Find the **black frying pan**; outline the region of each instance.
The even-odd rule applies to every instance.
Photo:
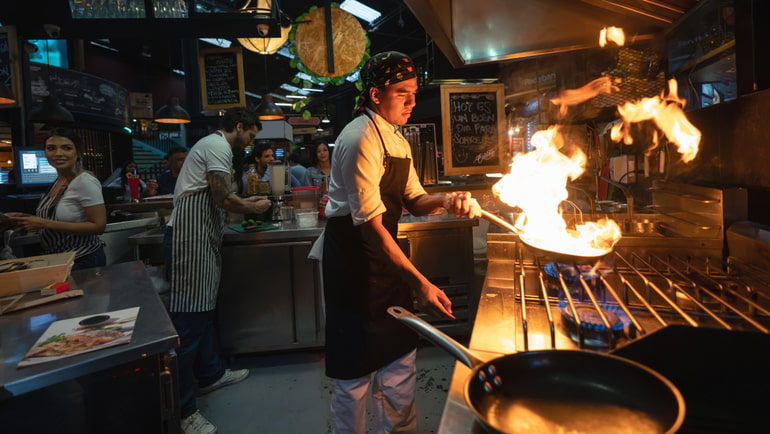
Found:
[[[401,307],[394,306],[387,309],[390,314],[451,354],[473,370],[464,387],[465,400],[479,422],[485,429],[499,433],[589,433],[593,434],[646,433],[675,433],[680,427],[685,417],[685,404],[682,395],[672,383],[660,374],[640,364],[620,357],[582,350],[551,350],[524,352],[501,356],[485,362],[450,337]]]
[[[594,264],[612,251],[612,249],[606,250],[594,255],[575,255],[567,253],[543,249],[534,245],[526,240],[526,237],[521,234],[516,227],[496,215],[484,210],[481,210],[482,217],[518,235],[522,243],[536,256],[545,260],[566,263],[581,263],[579,264],[589,263]]]

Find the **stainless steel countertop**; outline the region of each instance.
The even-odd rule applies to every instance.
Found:
[[[238,232],[228,227],[225,230],[223,237],[223,244],[238,244],[284,242],[315,240],[322,233],[326,221],[321,219],[315,228],[298,228],[295,222],[274,222],[278,229],[246,233]],[[442,216],[436,215],[416,217],[409,215],[404,215],[399,223],[399,233],[422,230],[436,230],[453,228],[478,226],[478,220]],[[133,235],[128,238],[130,244],[137,245],[143,245],[162,244],[163,231],[159,228]]]
[[[515,333],[516,329],[514,309],[515,309],[515,297],[512,291],[506,285],[494,286],[494,278],[508,278],[508,276],[491,276],[487,275],[481,293],[469,345],[469,349],[481,359],[485,361],[506,354],[515,352]],[[471,372],[470,368],[458,361],[456,363],[438,430],[438,434],[464,434],[474,432],[479,432],[473,413],[467,405],[464,394],[467,379]]]
[[[73,272],[69,279],[72,289],[83,289],[84,295],[0,316],[0,395],[0,402],[5,399],[135,360],[174,349],[178,343],[178,336],[160,299],[157,294],[142,262],[136,261]],[[137,306],[141,307],[130,343],[20,369],[15,368],[30,348],[54,321],[127,308]]]

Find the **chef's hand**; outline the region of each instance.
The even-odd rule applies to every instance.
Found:
[[[246,201],[252,206],[252,212],[256,214],[262,213],[268,210],[271,205],[271,201],[265,196],[250,196],[243,199]]]
[[[452,304],[450,300],[443,290],[428,282],[423,284],[416,293],[420,310],[421,310],[437,318],[446,317],[453,319],[456,319],[452,313]]]
[[[49,220],[38,217],[32,215],[20,213],[7,213],[6,216],[8,216],[10,220],[14,222],[16,226],[17,226],[28,231],[42,229],[44,229],[49,221]]]
[[[443,208],[446,209],[449,214],[458,217],[462,217],[473,218],[481,215],[480,208],[477,201],[471,197],[471,192],[453,192],[444,196]]]

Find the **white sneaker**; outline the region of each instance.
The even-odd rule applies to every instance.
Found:
[[[181,420],[181,430],[183,434],[217,434],[217,428],[212,424],[198,411],[188,417]]]
[[[199,394],[202,395],[207,394],[223,387],[240,382],[244,380],[248,377],[249,373],[249,369],[235,370],[226,369],[225,372],[221,378],[211,385],[198,389]]]

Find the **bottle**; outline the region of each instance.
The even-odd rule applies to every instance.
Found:
[[[319,217],[324,218],[325,216],[325,208],[328,202],[328,176],[324,175],[320,191],[320,196],[318,205],[319,211]]]
[[[254,194],[258,193],[258,175],[256,172],[256,166],[252,163],[249,167],[247,175],[247,194]]]

